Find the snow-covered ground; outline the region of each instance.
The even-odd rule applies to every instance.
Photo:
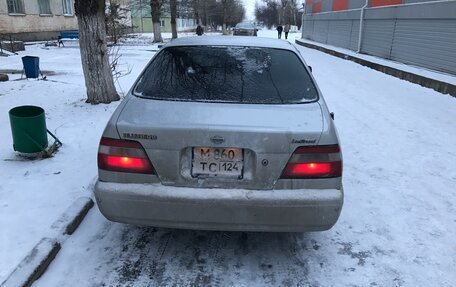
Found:
[[[81,196],[91,196],[91,189],[97,172],[96,165],[97,146],[102,131],[108,119],[118,104],[92,106],[85,103],[86,97],[79,52],[77,48],[60,48],[53,47],[44,49],[43,45],[32,45],[18,55],[0,59],[0,69],[22,69],[21,57],[27,55],[40,57],[40,66],[42,70],[53,71],[56,75],[47,76],[48,81],[26,80],[18,80],[21,74],[9,75],[12,81],[0,83],[0,137],[2,141],[0,148],[0,259],[0,283],[5,278],[41,238],[55,232],[51,227],[53,222],[68,208],[75,199]],[[46,121],[48,129],[56,135],[64,144],[54,158],[34,161],[24,161],[13,152],[11,132],[8,113],[11,108],[23,105],[38,105],[46,111]],[[121,69],[127,70],[130,66],[132,73],[120,79],[119,90],[127,91],[133,81],[154,53],[152,46],[122,47],[124,64]]]
[[[191,231],[135,227],[106,221],[96,207],[92,209],[78,230],[63,244],[62,249],[46,273],[33,286],[267,286],[456,286],[456,245],[453,240],[456,235],[456,127],[454,123],[456,112],[456,99],[326,54],[297,46],[311,66],[329,107],[334,113],[343,149],[345,201],[340,220],[333,229],[321,233],[277,234]],[[52,224],[77,197],[90,195],[96,175],[96,156],[98,141],[106,122],[118,103],[94,106],[85,104],[84,87],[78,48],[48,48],[34,44],[18,56],[0,58],[0,69],[21,69],[20,55],[40,56],[42,69],[57,72],[46,81],[25,80],[0,83],[0,136],[3,140],[0,146],[0,283],[33,246],[43,237],[53,233]],[[9,108],[25,104],[39,105],[45,109],[48,128],[56,133],[64,144],[54,158],[36,161],[22,161],[13,153],[8,116]],[[157,48],[139,40],[121,48],[123,62],[131,68],[131,74],[119,80],[121,88],[126,91]],[[276,37],[276,32],[261,30],[259,36]],[[293,42],[301,34],[289,34],[289,41]]]

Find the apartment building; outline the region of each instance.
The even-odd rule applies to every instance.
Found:
[[[14,40],[27,41],[34,41],[56,39],[60,31],[73,30],[78,30],[77,18],[74,12],[74,0],[0,0],[0,38],[7,39],[11,36]],[[130,0],[106,0],[107,5],[114,3],[120,4],[124,12],[127,24],[131,22],[131,13],[129,12]]]
[[[6,36],[11,36],[16,40],[29,41],[44,40],[56,38],[60,31],[67,30],[77,30],[77,20],[74,11],[74,5],[73,0],[0,0],[0,34]]]

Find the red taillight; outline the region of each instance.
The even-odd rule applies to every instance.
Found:
[[[121,172],[136,173],[153,174],[154,172],[153,168],[144,150],[139,142],[127,140],[122,140],[107,138],[102,138],[100,142],[100,146],[98,154],[98,165],[99,169],[111,171]]]
[[[312,146],[298,147],[293,154],[283,171],[281,178],[285,179],[302,178],[325,178],[338,177],[342,176],[342,163],[340,153],[340,149],[338,145],[329,145],[327,146]]]

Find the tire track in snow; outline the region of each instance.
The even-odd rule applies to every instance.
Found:
[[[259,284],[263,286],[303,286],[308,285],[308,261],[299,254],[303,251],[297,243],[297,238],[300,234],[288,234],[196,231],[147,228],[136,228],[128,225],[119,239],[124,241],[118,253],[117,265],[113,268],[117,274],[104,284],[110,286],[249,286],[253,284]]]
[[[113,268],[117,273],[113,280],[112,285],[121,286],[128,286],[137,281],[142,283],[153,282],[160,286],[164,279],[164,273],[166,269],[166,262],[163,262],[162,259],[166,251],[171,233],[167,230],[159,230],[155,228],[127,226],[124,230],[122,237],[123,243],[122,250],[119,255],[118,266]],[[140,284],[139,286],[144,286]]]

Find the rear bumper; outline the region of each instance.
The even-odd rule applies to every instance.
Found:
[[[200,189],[164,186],[160,184],[134,184],[112,183],[98,181],[95,187],[95,194],[99,209],[107,219],[119,222],[159,227],[208,230],[245,231],[293,232],[306,231],[318,231],[330,229],[336,222],[340,214],[343,203],[343,190],[332,189],[318,190],[307,189],[297,190],[249,190],[227,189]]]
[[[234,31],[233,34],[235,36],[257,36],[255,32],[243,31]]]

